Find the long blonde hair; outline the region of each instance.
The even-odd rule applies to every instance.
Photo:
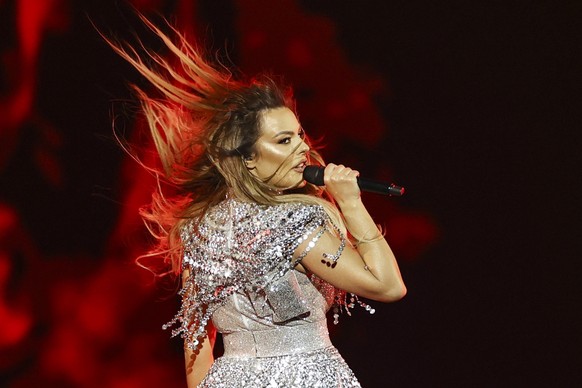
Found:
[[[150,251],[140,258],[160,258],[168,269],[156,275],[179,274],[181,270],[182,250],[179,231],[187,220],[202,217],[209,208],[224,200],[228,191],[232,191],[235,196],[261,204],[275,204],[285,202],[299,202],[322,205],[335,222],[345,233],[345,228],[337,209],[330,201],[323,199],[325,191],[311,184],[279,196],[268,180],[260,180],[250,173],[243,159],[254,154],[256,142],[261,134],[261,122],[263,113],[270,109],[285,107],[295,110],[290,88],[283,88],[271,77],[263,75],[247,80],[237,80],[225,66],[211,66],[204,58],[201,50],[192,46],[178,30],[168,24],[172,38],[142,15],[143,22],[163,43],[174,63],[149,49],[139,41],[140,52],[131,45],[104,37],[117,53],[139,71],[155,88],[153,92],[147,92],[137,86],[132,85],[148,123],[152,138],[161,162],[162,169],[144,166],[154,173],[158,180],[157,190],[152,194],[152,202],[139,212],[156,243]],[[324,164],[321,155],[310,147],[308,156],[310,164]],[[168,185],[173,188],[171,196],[166,193]],[[145,265],[149,269],[159,266]]]

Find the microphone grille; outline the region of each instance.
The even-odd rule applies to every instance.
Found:
[[[303,173],[303,178],[308,182],[315,185],[320,186],[324,186],[324,168],[319,166],[305,166]]]

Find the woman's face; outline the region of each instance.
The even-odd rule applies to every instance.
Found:
[[[307,162],[308,145],[304,141],[304,135],[303,130],[294,113],[285,107],[266,110],[262,117],[262,132],[255,146],[255,153],[251,158],[246,160],[246,164],[253,175],[274,186],[281,189],[287,189],[299,187],[305,185],[302,174]]]

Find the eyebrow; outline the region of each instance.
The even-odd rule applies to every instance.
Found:
[[[278,133],[273,136],[275,138],[276,138],[282,135],[292,135],[296,133],[293,131],[282,131]]]
[[[282,131],[274,135],[273,138],[276,138],[282,135],[293,135],[297,132],[293,131],[290,131],[289,130],[285,131]],[[302,126],[299,126],[297,133],[299,133],[304,130]]]

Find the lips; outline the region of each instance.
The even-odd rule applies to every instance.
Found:
[[[307,164],[307,162],[308,161],[304,160],[303,161],[294,167],[293,169],[301,173],[302,173]]]

